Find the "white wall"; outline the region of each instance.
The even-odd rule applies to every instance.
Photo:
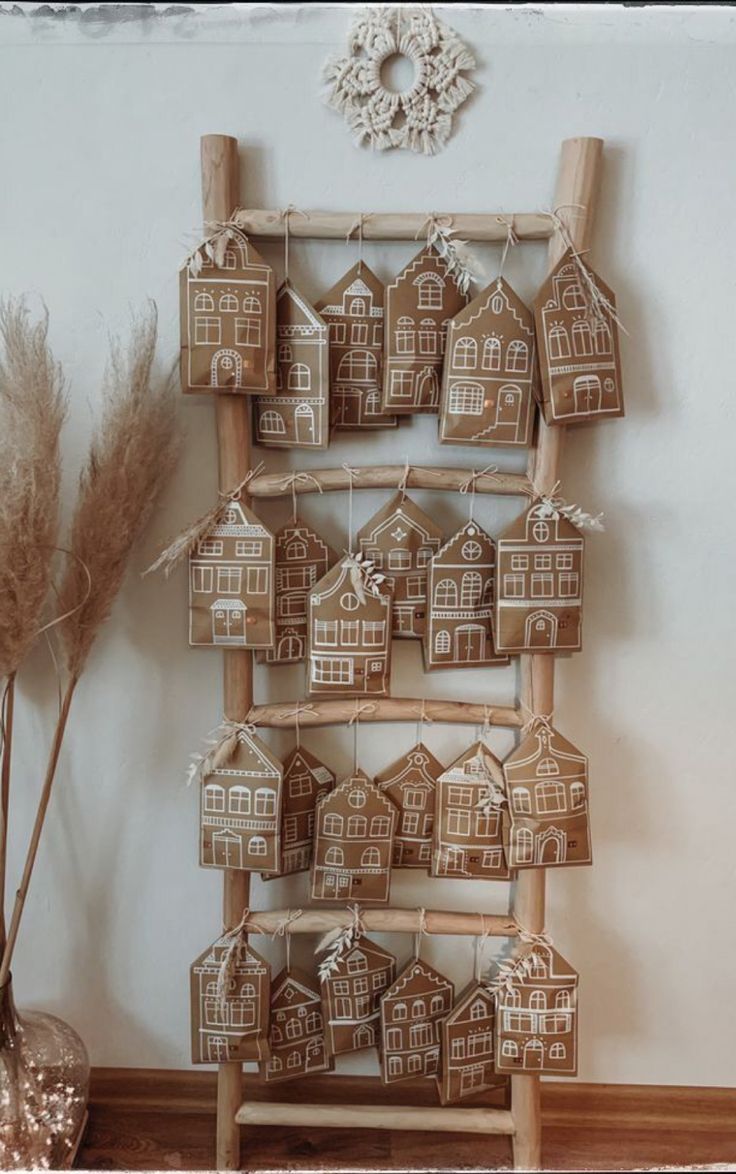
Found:
[[[564,489],[568,498],[606,512],[609,530],[588,543],[585,650],[558,666],[558,725],[591,756],[595,866],[556,872],[549,880],[549,929],[582,974],[581,1077],[596,1081],[725,1085],[732,1082],[732,1000],[733,774],[728,736],[733,692],[733,518],[735,163],[733,144],[734,15],[732,10],[539,6],[531,9],[453,8],[446,15],[477,53],[479,92],[458,115],[456,135],[436,159],[354,149],[342,119],[320,102],[320,65],[344,40],[349,15],[341,9],[293,5],[118,21],[108,15],[6,16],[0,23],[0,152],[6,177],[0,192],[0,289],[45,298],[51,314],[53,344],[71,380],[71,410],[64,440],[67,508],[96,411],[108,331],[124,328],[129,308],[151,294],[160,306],[163,354],[177,346],[177,268],[200,220],[198,138],[219,131],[241,139],[243,201],[252,205],[365,209],[532,209],[550,205],[560,139],[599,134],[607,143],[594,261],[619,294],[628,413],[625,420],[574,431],[565,448]],[[133,571],[90,663],[75,706],[15,966],[18,999],[59,1012],[83,1033],[96,1064],[181,1067],[188,1063],[188,965],[219,930],[221,877],[197,867],[196,796],[182,783],[189,754],[220,717],[220,655],[186,648],[185,576],[143,583]],[[169,536],[210,503],[216,481],[212,404],[181,399],[187,441],[181,466],[135,562],[140,571]],[[49,655],[40,647],[22,675],[14,782],[13,870],[17,868],[52,724],[54,689]],[[505,701],[515,687],[514,671],[421,675],[419,647],[403,644],[396,652],[393,692]],[[330,462],[428,458],[472,467],[489,456],[436,446],[434,420],[419,417],[396,433],[334,444]],[[395,903],[504,910],[504,886],[416,880],[395,876]],[[355,259],[354,245],[294,245],[293,276],[314,299]],[[361,760],[369,772],[410,746],[415,730],[385,726],[361,734]],[[309,500],[303,511],[339,549],[345,544],[346,497]],[[426,956],[463,983],[471,968],[471,942],[446,939],[429,943]],[[532,245],[511,256],[507,275],[529,297],[543,274],[544,247]],[[327,730],[304,739],[342,773],[351,765],[351,734]],[[257,675],[257,696],[288,699],[301,688],[301,672],[283,669]],[[304,903],[304,883],[254,881],[254,903]],[[473,729],[428,728],[427,743],[445,760],[462,750]],[[368,246],[369,261],[387,278],[413,253],[413,245]],[[450,529],[464,518],[464,499],[415,494]],[[518,503],[478,504],[478,517],[494,531],[515,514]],[[356,520],[366,520],[386,495],[356,495]],[[274,526],[286,519],[287,503],[268,503],[263,514]],[[511,739],[501,733],[492,744],[505,754]],[[492,274],[499,250],[484,250]],[[390,940],[403,959],[410,942]],[[278,964],[281,947],[263,946]],[[267,735],[280,751],[287,738]]]

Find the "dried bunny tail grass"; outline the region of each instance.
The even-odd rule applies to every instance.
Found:
[[[48,313],[32,324],[24,298],[0,301],[0,601],[0,678],[14,674],[40,630],[42,613],[51,582],[51,566],[58,537],[61,464],[59,441],[67,407],[63,374],[48,345]]]
[[[59,629],[71,680],[78,679],[99,629],[109,615],[123,579],[132,548],[143,531],[156,502],[173,470],[179,447],[173,372],[168,378],[157,377],[153,371],[157,337],[157,310],[152,301],[145,312],[134,319],[127,349],[114,339],[103,387],[105,402],[102,417],[92,440],[87,465],[82,471],[69,544],[74,557],[68,561],[57,604],[61,614],[76,608]]]

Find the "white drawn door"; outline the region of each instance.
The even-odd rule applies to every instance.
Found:
[[[292,660],[301,659],[304,655],[304,650],[303,641],[298,635],[290,634],[282,637],[278,643],[277,652],[277,660]]]
[[[295,419],[296,441],[301,444],[313,444],[316,442],[315,437],[315,428],[314,411],[311,405],[307,404],[299,404],[295,411]]]
[[[223,1062],[228,1060],[228,1042],[226,1037],[222,1036],[209,1036],[207,1043],[207,1051],[209,1062]]]
[[[240,600],[233,606],[234,600],[218,600],[211,607],[213,644],[245,644],[245,623],[246,607]]]
[[[483,659],[485,647],[485,631],[482,625],[462,625],[455,632],[455,660],[462,662],[476,662]]]
[[[566,857],[566,833],[560,829],[549,829],[540,836],[537,842],[536,858],[538,864],[557,864],[563,862]]]
[[[222,349],[215,353],[211,362],[211,387],[242,386],[242,362],[241,357],[234,349]]]
[[[416,388],[415,404],[425,406],[437,407],[439,403],[439,387],[437,373],[434,368],[428,368],[418,377]]]
[[[548,648],[556,646],[557,638],[557,618],[551,613],[545,611],[532,613],[527,619],[525,627],[525,646],[536,648]]]
[[[242,842],[241,838],[230,830],[226,830],[219,832],[215,832],[212,837],[213,856],[216,865],[220,867],[239,869],[243,869],[243,861]]]
[[[519,387],[512,385],[506,385],[501,388],[498,394],[496,420],[497,426],[503,426],[517,428],[519,423],[521,413],[522,393]]]
[[[527,1042],[524,1047],[523,1054],[523,1068],[528,1071],[538,1070],[542,1067],[544,1054],[544,1048],[541,1040],[534,1039]]]
[[[583,375],[576,378],[573,385],[573,390],[576,413],[587,413],[599,411],[601,407],[601,385],[600,378],[596,375]]]

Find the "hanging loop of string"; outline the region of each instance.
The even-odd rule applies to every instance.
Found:
[[[487,738],[491,734],[492,725],[493,707],[483,704],[483,720],[478,729],[478,740],[481,741]]]
[[[353,770],[357,773],[358,765],[358,728],[361,714],[375,712],[377,708],[375,702],[364,702],[360,704],[357,698],[355,702],[354,712],[347,722],[348,727],[353,727]]]
[[[405,465],[403,473],[397,485],[397,489],[402,495],[402,501],[405,499],[407,490],[408,480],[410,474],[411,468],[408,458],[405,458]]]
[[[452,229],[453,221],[453,217],[448,214],[438,214],[434,212],[430,212],[425,217],[415,235],[416,240],[424,233],[426,225],[426,239],[427,247],[431,246],[438,234],[439,230],[444,230],[448,232]]]
[[[419,925],[418,930],[414,936],[414,959],[418,961],[420,954],[422,937],[428,934],[426,922],[426,909],[420,906],[417,910],[419,918]]]
[[[552,731],[551,721],[553,716],[552,712],[545,714],[540,714],[535,712],[522,701],[520,701],[520,709],[528,716],[522,728],[521,733],[526,734],[537,727],[541,727],[550,732]]]
[[[473,521],[475,503],[476,483],[478,479],[484,476],[495,477],[498,471],[497,466],[493,465],[489,465],[477,472],[473,469],[467,479],[460,484],[459,491],[461,495],[469,495],[469,520]]]
[[[417,724],[417,744],[423,744],[424,728],[425,723],[432,724],[432,719],[426,714],[426,699],[422,697]]]
[[[281,217],[284,221],[284,279],[285,283],[289,283],[289,257],[290,235],[290,218],[292,214],[297,214],[302,216],[305,220],[309,220],[308,214],[292,204],[290,204],[280,212]]]
[[[300,701],[293,710],[289,711],[286,715],[288,717],[294,717],[295,721],[295,732],[296,748],[300,750],[300,736],[301,732],[300,719],[301,715],[306,714],[314,715],[316,711],[311,703],[304,703]]]
[[[322,496],[323,490],[319,480],[311,474],[307,472],[300,471],[289,474],[285,476],[282,482],[283,489],[291,489],[292,503],[292,522],[296,524],[297,518],[297,485],[311,483],[318,491]]]
[[[483,913],[479,914],[481,922],[481,934],[475,937],[474,942],[474,978],[476,983],[480,983],[481,979],[482,970],[483,950],[490,931],[485,926],[485,921]]]
[[[300,908],[296,910],[287,910],[287,916],[280,921],[271,936],[272,940],[282,936],[285,940],[286,962],[286,970],[289,971],[291,967],[291,934],[288,927],[301,916],[303,912]]]
[[[510,248],[519,245],[519,239],[515,231],[514,222],[514,214],[511,214],[510,219],[500,216],[496,216],[496,221],[506,227],[506,237],[500,262],[497,280],[497,288],[500,288],[503,273]]]
[[[358,231],[358,274],[362,273],[363,263],[363,229],[365,220],[371,217],[373,213],[367,213],[361,212],[356,220],[350,227],[346,235],[346,239],[349,244],[354,232]]]
[[[346,463],[343,463],[342,467],[347,473],[349,478],[348,501],[348,551],[352,556],[353,552],[353,478],[359,475],[359,470],[350,466]]]

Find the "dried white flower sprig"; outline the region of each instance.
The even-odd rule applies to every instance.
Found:
[[[195,780],[202,780],[227,763],[234,753],[240,733],[255,734],[255,727],[247,723],[240,723],[224,718],[221,723],[211,731],[204,740],[205,749],[201,752],[195,752],[190,755],[190,763],[187,769],[187,787]]]
[[[564,498],[556,495],[561,482],[557,481],[548,493],[542,493],[533,484],[534,495],[538,502],[537,511],[537,516],[542,519],[558,520],[563,516],[581,531],[604,532],[603,513],[593,515],[585,511],[576,504],[568,504]]]
[[[472,281],[479,282],[486,276],[486,270],[470,248],[467,241],[454,237],[452,227],[444,224],[432,218],[428,239],[428,243],[433,246],[445,263],[448,274],[452,277],[461,293],[466,294]]]
[[[319,980],[325,982],[332,974],[338,970],[343,956],[356,942],[365,931],[363,924],[359,904],[348,907],[353,919],[350,925],[328,931],[319,942],[315,950],[316,955],[326,950],[329,951],[318,965]]]

